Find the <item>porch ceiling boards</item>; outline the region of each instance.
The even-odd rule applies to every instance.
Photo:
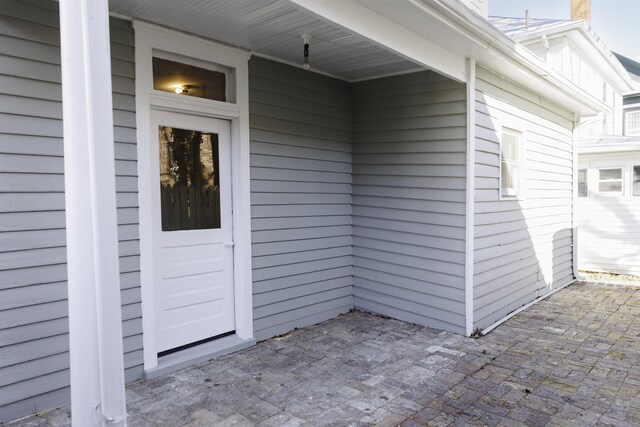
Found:
[[[109,0],[110,12],[182,31],[251,51],[255,53],[295,64],[302,64],[303,44],[302,34],[312,35],[310,45],[310,62],[313,70],[321,72],[349,81],[364,80],[382,75],[399,73],[419,69],[418,65],[336,25],[325,21],[286,0]]]

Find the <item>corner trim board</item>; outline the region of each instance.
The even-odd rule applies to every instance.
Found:
[[[467,92],[467,133],[466,180],[465,253],[465,332],[467,336],[471,336],[473,332],[474,321],[473,317],[474,309],[473,293],[474,273],[474,253],[475,247],[474,243],[475,203],[475,135],[476,113],[476,86],[475,82],[476,76],[476,63],[474,59],[469,58],[466,60]]]

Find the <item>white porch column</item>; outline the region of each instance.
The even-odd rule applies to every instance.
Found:
[[[117,231],[115,188],[115,176],[110,54],[109,21],[107,0],[60,0],[61,48],[64,136],[64,152],[69,311],[72,416],[73,424],[79,426],[126,425],[126,415]]]

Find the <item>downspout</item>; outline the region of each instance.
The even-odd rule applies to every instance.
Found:
[[[60,0],[60,34],[64,145],[64,161],[68,286],[71,405],[73,424],[79,426],[127,426],[126,415],[117,222],[109,21],[108,0]]]
[[[474,324],[474,296],[473,292],[474,274],[474,226],[475,204],[475,135],[476,113],[476,59],[466,58],[466,72],[467,80],[466,91],[467,105],[466,112],[467,140],[466,149],[467,153],[466,160],[466,204],[465,227],[465,332],[466,336],[471,336],[474,332],[473,328]]]
[[[579,166],[577,142],[576,137],[576,133],[580,120],[580,116],[576,113],[574,113],[572,136],[573,162],[573,171],[572,214],[572,254],[574,278],[577,280],[585,280],[584,276],[579,273],[579,252],[578,245],[579,233],[577,221],[577,214],[576,209],[578,197],[578,172]]]
[[[544,34],[541,36],[541,40],[543,45],[545,49],[545,62],[548,63],[549,63],[550,55],[550,45],[546,34]]]

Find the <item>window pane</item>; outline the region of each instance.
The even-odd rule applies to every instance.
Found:
[[[501,184],[502,194],[508,196],[516,196],[519,186],[519,176],[520,168],[519,164],[505,163],[503,161],[501,171]]]
[[[501,168],[501,183],[502,189],[504,189],[513,188],[512,177],[511,169],[508,164],[503,162]]]
[[[578,197],[586,197],[588,192],[587,189],[587,169],[580,169],[582,170],[578,170]]]
[[[156,57],[153,57],[153,79],[154,89],[168,92],[177,93],[184,95],[226,102],[226,75],[224,72],[211,70]]]
[[[618,168],[614,169],[600,169],[599,172],[599,179],[602,180],[616,179],[617,180],[622,179],[622,169]]]
[[[599,191],[602,192],[621,192],[622,190],[622,182],[620,181],[600,181],[599,184]]]
[[[633,195],[636,196],[640,196],[640,165],[633,167]]]
[[[504,161],[505,160],[519,161],[519,141],[517,136],[512,134],[503,132],[502,137],[502,142],[501,153]]]
[[[519,196],[521,175],[521,148],[522,141],[521,136],[522,134],[516,131],[505,128],[504,127],[500,135],[501,139],[500,149],[501,171],[500,183],[501,191],[501,196],[508,196],[515,197]]]
[[[218,134],[161,126],[159,127],[161,206],[162,230],[167,231],[220,228],[220,208],[218,148]]]

